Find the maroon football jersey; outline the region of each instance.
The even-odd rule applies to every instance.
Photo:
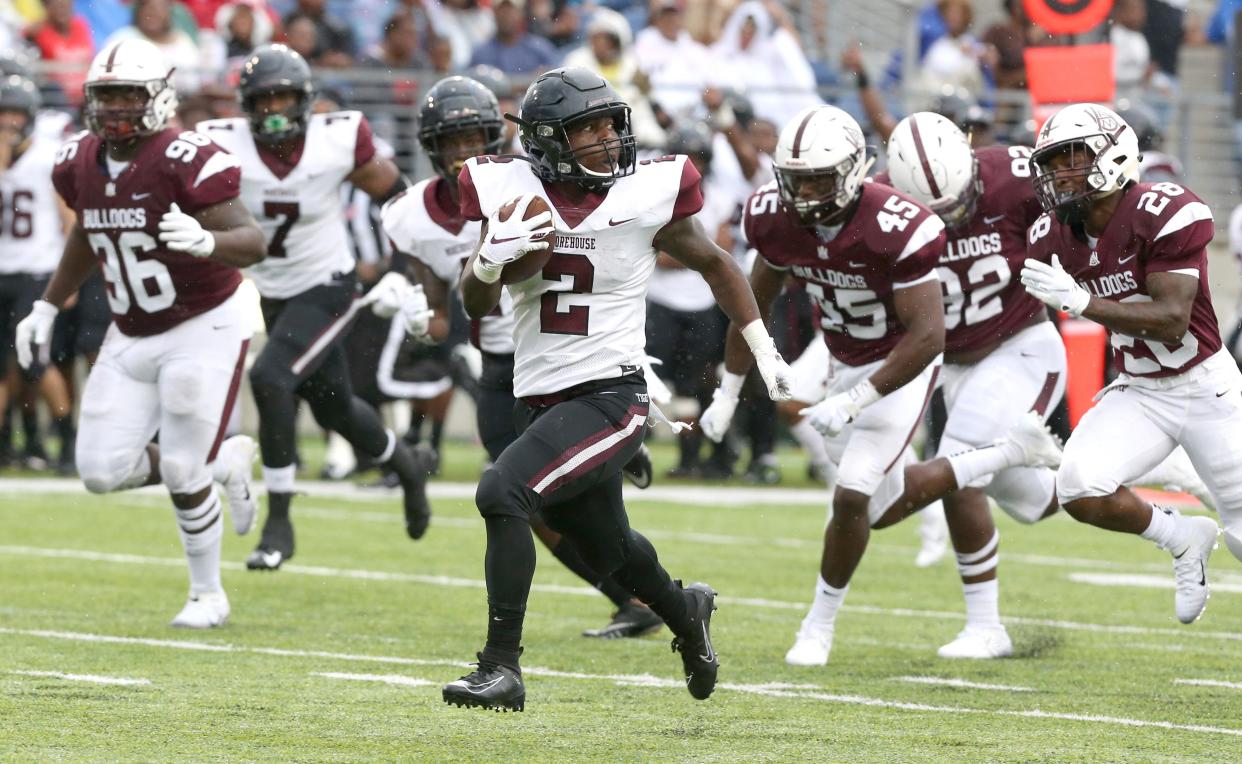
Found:
[[[989,146],[975,150],[982,189],[973,217],[963,225],[946,230],[947,243],[938,268],[945,303],[946,353],[969,351],[995,343],[1014,334],[1034,316],[1045,309],[1042,303],[1029,295],[1021,285],[1019,276],[1026,254],[1026,231],[1042,211],[1035,194],[1031,176],[1030,149],[1026,147]],[[875,176],[875,182],[888,185],[888,173]]]
[[[186,215],[239,196],[240,172],[238,160],[198,133],[168,128],[145,140],[126,169],[114,181],[108,176],[102,139],[90,133],[80,133],[62,145],[52,179],[58,192],[76,213],[108,284],[108,302],[118,329],[128,336],[156,335],[223,303],[242,282],[239,270],[207,259],[166,249],[159,239],[159,220],[175,202]]]
[[[1198,291],[1194,299],[1188,330],[1179,343],[1169,344],[1112,332],[1111,342],[1118,356],[1119,370],[1138,377],[1165,377],[1182,373],[1214,354],[1223,346],[1209,291],[1206,248],[1214,233],[1211,211],[1195,194],[1175,183],[1138,183],[1126,190],[1114,215],[1094,247],[1048,213],[1037,219],[1028,232],[1029,256],[1049,263],[1055,253],[1066,271],[1094,296],[1121,302],[1151,301],[1146,286],[1147,274],[1157,272],[1183,273],[1198,278]]]
[[[743,226],[748,241],[773,268],[791,271],[819,307],[826,342],[834,358],[854,367],[884,358],[906,331],[896,318],[893,291],[936,277],[935,268],[945,248],[944,225],[935,214],[908,196],[883,184],[863,183],[861,199],[851,218],[830,241],[821,227],[807,227],[780,202],[775,181],[756,189],[746,205]]]

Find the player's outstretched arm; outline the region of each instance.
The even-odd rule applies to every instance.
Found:
[[[367,194],[379,204],[385,203],[406,189],[409,184],[395,164],[389,159],[382,157],[377,154],[370,161],[355,169],[346,179]]]
[[[653,243],[657,248],[703,276],[720,306],[745,341],[763,379],[772,400],[786,400],[792,395],[792,375],[788,366],[776,350],[775,344],[768,334],[754,293],[733,258],[710,239],[696,218],[688,217],[673,222],[662,228]],[[742,363],[739,350],[733,352],[735,367]]]
[[[59,310],[64,308],[67,301],[76,294],[83,283],[98,266],[98,262],[92,252],[85,233],[80,224],[75,224],[68,234],[61,259],[47,286],[41,299]]]
[[[499,305],[501,293],[503,287],[498,274],[496,279],[490,282],[480,279],[476,272],[476,264],[488,230],[487,220],[483,223],[478,245],[463,269],[459,285],[464,308],[468,316],[474,319],[482,318]]]
[[[945,349],[945,335],[943,298],[939,279],[930,279],[924,282],[893,291],[893,301],[898,320],[905,329],[904,334],[890,352],[885,361],[869,379],[879,396],[893,392],[913,380]]]
[[[1193,306],[1199,287],[1199,278],[1190,275],[1168,272],[1152,272],[1146,276],[1146,287],[1152,302],[1120,302],[1096,297],[1092,297],[1081,315],[1121,334],[1172,344],[1182,342],[1188,330]]]
[[[195,257],[207,258],[225,265],[240,268],[251,266],[263,260],[266,255],[266,241],[255,220],[240,200],[235,198],[206,207],[191,215],[182,212],[177,204],[173,204],[160,220],[160,240],[171,250],[185,253]]]
[[[406,271],[407,278],[413,283],[422,285],[428,308],[434,313],[427,324],[426,336],[435,343],[443,342],[448,336],[450,330],[448,284],[438,278],[426,264],[412,257],[407,259],[408,265]]]

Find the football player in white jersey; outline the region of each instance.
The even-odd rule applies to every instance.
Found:
[[[596,571],[607,572],[660,615],[674,634],[691,696],[704,700],[715,688],[718,663],[708,630],[716,593],[704,583],[684,588],[661,567],[651,543],[629,527],[621,492],[621,470],[642,444],[650,400],[643,377],[645,293],[659,249],[702,273],[727,314],[742,327],[772,398],[789,397],[789,371],[763,325],[744,278],[730,255],[717,247],[692,217],[702,205],[698,173],[684,155],[637,162],[627,106],[601,76],[582,68],[563,68],[540,75],[525,93],[517,120],[528,161],[507,157],[480,157],[467,161],[458,179],[463,217],[487,222],[460,283],[464,304],[471,317],[484,317],[500,303],[504,268],[525,256],[544,260],[541,273],[508,285],[516,317],[514,387],[521,433],[481,477],[475,499],[487,529],[486,574],[489,604],[487,639],[476,670],[443,688],[446,703],[520,711],[526,698],[519,665],[524,614],[535,562],[528,517],[538,510],[553,529],[565,534]],[[534,197],[546,199],[550,209],[523,219]],[[516,209],[502,222],[498,210],[516,197]]]
[[[36,125],[41,95],[31,80],[14,75],[0,78],[0,419],[8,408],[9,396],[6,368],[16,322],[30,312],[32,305],[42,295],[64,245],[64,233],[73,223],[74,217],[54,190],[51,178],[60,139],[39,132]],[[72,414],[72,399],[65,378],[46,352],[22,376],[22,384],[39,386],[49,407],[60,443],[59,467],[72,471],[75,432]]]
[[[307,401],[319,425],[342,435],[361,452],[391,467],[402,482],[407,533],[416,540],[425,533],[431,515],[425,496],[426,467],[407,445],[384,427],[377,412],[352,393],[345,356],[340,342],[360,305],[340,197],[340,185],[347,180],[381,203],[398,194],[406,185],[392,162],[377,155],[366,118],[357,110],[312,115],[313,93],[310,68],[298,54],[282,44],[259,47],[243,64],[239,85],[246,117],[205,121],[199,129],[235,155],[242,164],[241,198],[260,223],[268,243],[268,258],[246,272],[258,289],[269,339],[248,374],[260,419],[259,439],[269,499],[268,512],[259,544],[246,561],[249,569],[275,570],[295,553],[294,534],[288,511],[294,491],[297,397]]]
[[[397,250],[398,265],[367,295],[376,314],[387,317],[400,313],[407,332],[427,342],[443,342],[449,334],[449,291],[459,282],[462,267],[477,244],[482,223],[461,217],[456,178],[467,158],[503,152],[504,122],[497,98],[487,86],[470,78],[455,76],[439,81],[424,98],[419,117],[419,141],[438,174],[420,182],[386,204],[382,213],[385,232]],[[512,301],[505,291],[495,311],[471,323],[471,342],[481,351],[482,365],[476,407],[478,435],[493,462],[517,436],[513,423],[514,319]],[[611,600],[618,609],[610,624],[584,632],[586,636],[609,638],[641,636],[662,626],[662,620],[608,575],[595,573],[583,560],[573,545],[535,516],[531,524],[536,535],[564,565]],[[407,276],[419,286],[412,288]]]

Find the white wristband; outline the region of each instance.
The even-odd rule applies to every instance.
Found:
[[[874,386],[870,379],[866,379],[849,390],[848,393],[850,400],[858,406],[860,410],[878,401],[882,397]]]
[[[725,371],[721,380],[719,391],[722,395],[726,395],[735,400],[739,397],[745,380],[745,375],[741,375],[735,374]]]
[[[741,333],[751,351],[753,356],[766,355],[771,355],[775,353],[775,346],[774,342],[767,332],[763,322],[759,320],[755,320],[741,329]]]
[[[476,255],[472,265],[472,270],[475,276],[482,282],[488,284],[493,284],[500,279],[504,268],[503,264],[499,265],[495,265],[485,262],[481,256]]]

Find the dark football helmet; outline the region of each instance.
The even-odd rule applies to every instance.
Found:
[[[671,154],[683,154],[698,160],[704,168],[710,169],[713,157],[713,135],[710,129],[704,124],[700,122],[688,122],[676,126],[668,135],[667,151]]]
[[[1158,151],[1162,149],[1164,142],[1164,136],[1159,124],[1159,120],[1154,110],[1142,102],[1128,99],[1122,99],[1116,102],[1116,112],[1134,131],[1138,139],[1140,151]]]
[[[0,78],[0,111],[12,111],[21,112],[26,115],[26,121],[17,143],[21,144],[30,136],[33,131],[37,114],[41,106],[41,99],[38,89],[31,80],[15,75]]]
[[[607,81],[597,74],[581,67],[567,67],[552,70],[542,75],[531,84],[522,100],[519,117],[505,115],[519,125],[521,143],[540,178],[550,182],[573,182],[591,190],[601,190],[612,186],[618,178],[633,174],[636,164],[636,145],[630,122],[630,109]],[[611,117],[617,137],[572,150],[567,129],[578,123],[602,116]],[[607,155],[611,169],[603,173],[587,169],[580,160],[602,153]]]
[[[281,43],[259,47],[250,55],[242,66],[238,85],[243,111],[248,115],[254,139],[262,143],[278,143],[301,136],[305,132],[311,113],[314,100],[314,88],[310,68],[300,54]],[[262,113],[257,109],[256,98],[261,95],[289,92],[297,94],[297,102],[279,113]]]
[[[442,139],[455,132],[466,130],[481,130],[484,136],[484,144],[480,154],[498,154],[503,144],[504,124],[497,98],[489,88],[474,79],[461,76],[452,76],[438,82],[426,93],[419,115],[419,141],[436,171],[443,178],[455,182],[457,172],[455,165],[462,157],[451,156],[440,147]]]
[[[499,100],[511,99],[513,95],[513,87],[509,78],[503,71],[496,67],[484,64],[479,64],[464,72],[466,76],[485,86]]]
[[[6,50],[0,53],[0,76],[6,77],[14,75],[33,80],[33,71],[31,67],[29,58],[23,53],[17,50]]]

